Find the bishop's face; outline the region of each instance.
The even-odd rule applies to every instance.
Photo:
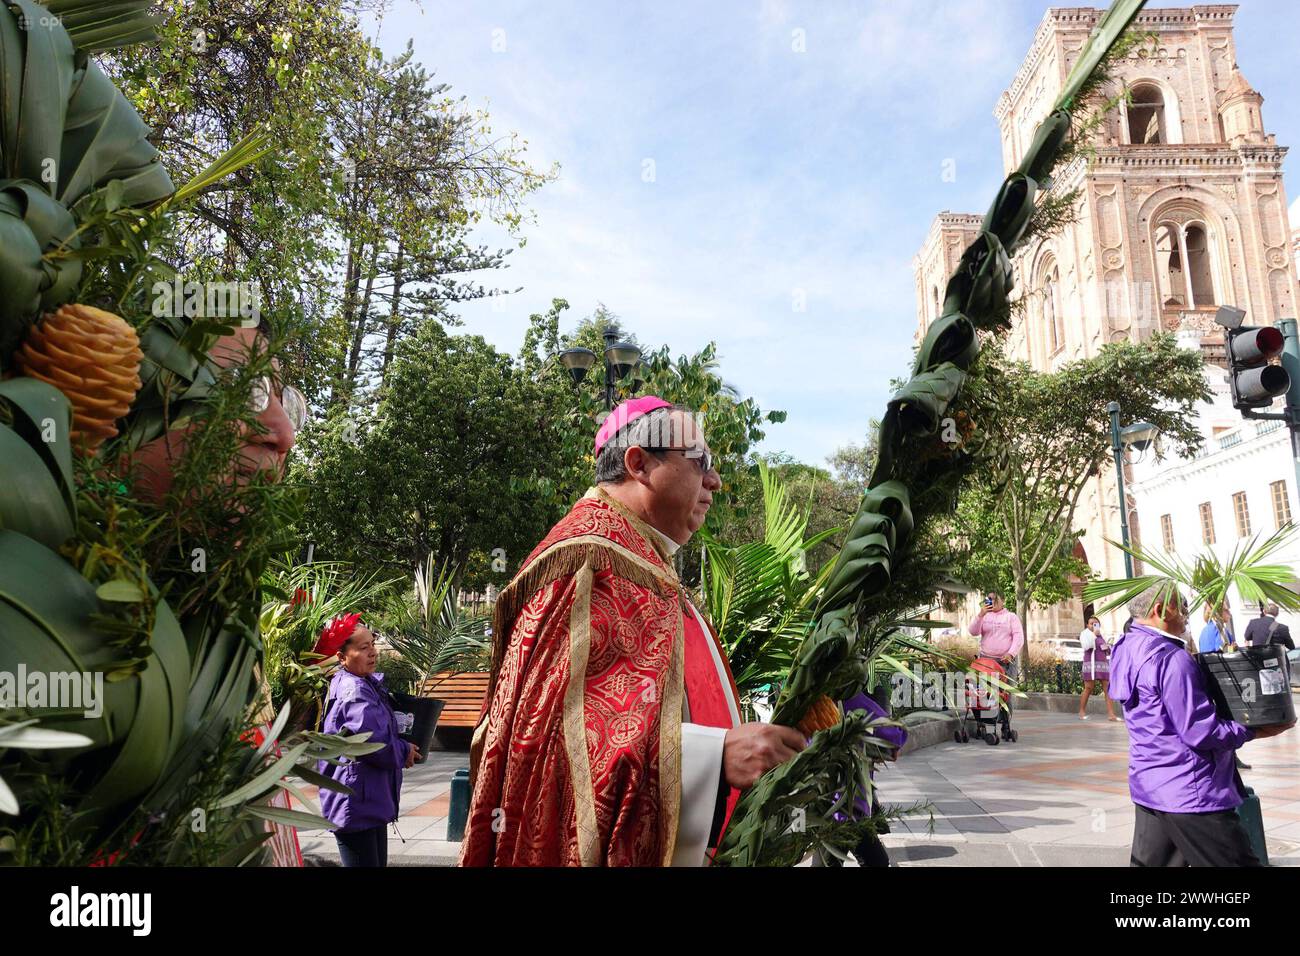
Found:
[[[705,469],[706,459],[711,453],[703,432],[687,412],[673,411],[671,449],[657,453],[657,464],[650,469],[648,480],[651,489],[650,504],[652,524],[680,544],[684,544],[704,523],[715,492],[721,488],[721,481],[717,471],[711,464]]]

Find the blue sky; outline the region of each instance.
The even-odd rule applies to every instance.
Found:
[[[570,301],[565,331],[603,302],[647,345],[669,344],[676,354],[718,342],[723,376],[766,409],[786,409],[788,421],[770,427],[762,448],[819,464],[840,445],[861,440],[909,360],[916,317],[911,262],[937,211],[983,212],[1004,175],[993,105],[1014,75],[1049,4],[1036,0],[917,0],[689,2],[415,2],[394,0],[378,30],[379,44],[395,53],[412,37],[417,58],[472,105],[488,108],[494,129],[525,138],[535,166],[560,163],[559,179],[532,197],[536,217],[505,273],[483,280],[522,291],[496,302],[468,303],[459,309],[466,328],[505,350],[517,351],[530,313],[544,311],[555,296]],[[1295,63],[1300,6],[1292,0],[1242,0],[1236,18],[1237,57],[1243,73],[1264,96],[1265,125],[1285,146],[1300,143],[1300,101]],[[504,232],[487,227],[478,238],[503,245]],[[955,177],[943,177],[945,160],[955,161]]]

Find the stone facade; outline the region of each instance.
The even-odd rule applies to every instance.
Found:
[[[1212,320],[1218,304],[1245,308],[1251,324],[1269,324],[1296,315],[1296,265],[1281,166],[1286,152],[1264,129],[1260,94],[1251,88],[1237,65],[1233,34],[1234,4],[1145,10],[1134,26],[1156,39],[1118,65],[1110,96],[1124,84],[1133,94],[1104,120],[1094,139],[1095,155],[1059,171],[1052,189],[1081,191],[1076,220],[1057,234],[1028,244],[1015,256],[1016,293],[1024,305],[1008,336],[1009,353],[1045,371],[1094,354],[1107,342],[1150,337],[1157,329],[1198,331],[1208,361],[1222,363],[1223,340]],[[1102,12],[1091,8],[1052,8],[1044,15],[1026,59],[993,111],[1001,129],[1005,170],[1015,169]],[[918,337],[938,314],[935,300],[962,251],[976,233],[981,217],[947,212],[938,215],[915,261]],[[1077,514],[1085,560],[1103,576],[1123,575],[1122,555],[1104,542],[1121,538],[1114,469],[1106,469],[1085,491]],[[1083,622],[1083,602],[1075,599],[1030,615],[1034,637],[1077,636]],[[1111,633],[1121,620],[1113,614],[1105,624]],[[1135,538],[1141,533],[1129,495]]]

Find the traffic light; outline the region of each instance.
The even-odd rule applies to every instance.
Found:
[[[1233,405],[1238,409],[1251,409],[1270,405],[1275,397],[1286,393],[1290,387],[1290,375],[1279,365],[1267,363],[1283,352],[1284,338],[1280,329],[1269,326],[1261,327],[1239,326],[1227,330],[1227,354]]]

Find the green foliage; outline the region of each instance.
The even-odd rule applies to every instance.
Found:
[[[392,610],[385,623],[385,635],[398,656],[411,667],[418,680],[425,680],[442,671],[466,672],[490,669],[491,647],[484,633],[488,619],[486,615],[462,610],[458,604],[455,580],[458,576],[445,563],[434,577],[434,559],[431,554],[423,567],[416,570],[414,595],[404,595],[392,604]]]
[[[147,137],[148,129],[96,63],[76,53],[67,28],[45,8],[29,0],[17,0],[0,6],[0,36],[4,36],[4,59],[0,64],[0,128],[5,130],[0,183],[0,288],[0,373],[8,369],[11,354],[38,315],[71,301],[81,279],[83,254],[46,258],[51,249],[81,250],[76,206],[111,186],[120,205],[143,206],[168,196],[174,187]],[[90,1],[68,19],[78,42],[95,46],[148,38],[148,24],[139,9],[118,9],[108,30],[96,30],[109,4]],[[50,163],[58,160],[57,177],[50,177]]]
[[[996,591],[1009,599],[1009,606],[1016,610],[1016,580],[1012,560],[1013,549],[995,497],[987,487],[973,481],[964,487],[948,530],[958,532],[933,543],[937,553],[946,554],[954,577],[963,584],[983,593]],[[1082,536],[1082,531],[1075,531],[1063,537],[1061,544],[1051,559],[1045,563],[1029,594],[1029,606],[1047,607],[1073,597],[1073,580],[1086,578],[1090,572],[1089,565],[1073,556],[1074,543]],[[1039,521],[1045,519],[1040,506]]]
[[[880,424],[872,477],[816,606],[814,624],[798,651],[772,720],[792,727],[820,694],[839,700],[860,690],[870,676],[873,658],[902,622],[889,623],[884,612],[898,608],[900,592],[913,599],[910,589],[898,587],[899,579],[916,570],[916,532],[953,504],[962,474],[970,470],[978,449],[972,446],[972,427],[993,428],[1002,422],[995,416],[970,415],[959,396],[981,347],[976,332],[1004,330],[1010,319],[1008,297],[1014,285],[1010,258],[1020,248],[1044,184],[1058,165],[1090,79],[1142,6],[1144,0],[1115,0],[1082,50],[1050,114],[1039,127],[1019,167],[1008,175],[983,220],[979,236],[965,251],[946,288],[942,315],[929,326],[917,352],[911,376],[892,397]],[[808,749],[770,773],[741,798],[714,862],[749,865],[791,860],[780,846],[764,850],[764,837],[789,833],[788,809],[820,811],[835,787],[852,790],[845,779],[866,778],[870,759],[846,718],[837,728],[817,733]],[[948,437],[938,432],[947,419],[955,424],[959,412],[968,430]],[[814,835],[801,840],[803,849],[819,848],[822,842]],[[937,579],[931,568],[924,568],[932,591]]]
[[[1141,343],[1125,342],[1106,344],[1095,357],[1065,363],[1056,372],[1042,373],[989,350],[968,385],[965,403],[988,450],[962,496],[950,527],[967,546],[956,558],[955,572],[968,585],[1002,589],[1023,619],[1031,603],[1048,604],[1069,595],[1070,575],[1081,576],[1085,569],[1070,555],[1079,534],[1073,525],[1077,506],[1086,486],[1099,471],[1112,466],[1108,403],[1119,402],[1122,422],[1146,420],[1157,426],[1168,449],[1186,456],[1194,453],[1203,441],[1194,423],[1194,406],[1208,397],[1199,353],[1179,347],[1173,337],[1163,333]]]
[[[1295,542],[1300,534],[1300,527],[1288,523],[1261,541],[1258,533],[1245,543],[1238,542],[1225,560],[1207,549],[1190,561],[1151,549],[1108,542],[1156,571],[1135,578],[1094,581],[1084,588],[1086,600],[1107,600],[1104,611],[1122,606],[1153,585],[1165,584],[1169,595],[1180,592],[1192,608],[1202,605],[1217,612],[1221,610],[1230,590],[1235,589],[1246,602],[1257,604],[1272,602],[1289,611],[1300,611],[1300,596],[1288,587],[1295,578],[1294,566],[1267,561]]]
[[[816,537],[805,539],[808,515],[790,502],[784,484],[760,461],[765,523],[762,539],[727,547],[707,532],[700,532],[705,555],[700,588],[707,612],[723,644],[740,694],[745,698],[784,677],[809,624],[816,594],[830,567],[814,578],[805,568],[806,554],[822,540],[842,530],[830,527]]]
[[[314,726],[335,659],[322,659],[312,651],[326,623],[343,613],[362,613],[362,623],[370,627],[372,614],[389,600],[394,580],[379,580],[375,575],[356,576],[350,566],[340,562],[293,563],[287,556],[273,559],[262,579],[264,600],[258,622],[264,648],[263,673],[273,707],[291,706],[290,728]]]
[[[765,814],[733,815],[714,862],[738,866],[793,866],[814,848],[840,857],[855,846],[865,832],[875,832],[883,816],[841,822],[834,819],[836,813],[849,814],[857,797],[869,797],[873,786],[869,775],[870,759],[883,759],[893,749],[873,733],[875,729],[892,723],[883,719],[870,719],[864,710],[848,713],[838,725],[818,733],[806,749],[762,776],[747,794],[765,808]]]
[[[462,568],[475,551],[505,560],[476,581],[464,581],[466,586],[505,585],[509,573],[562,514],[518,493],[520,483],[539,482],[562,472],[567,465],[543,386],[536,382],[507,354],[500,353],[479,336],[451,335],[430,323],[400,345],[374,418],[357,424],[341,415],[307,431],[291,477],[306,488],[304,532],[322,554],[385,574],[405,575],[432,552],[436,563]]]
[[[287,0],[270,6],[250,0],[163,0],[157,45],[116,52],[106,67],[169,153],[169,163],[182,177],[195,175],[248,129],[264,129],[278,148],[249,175],[205,187],[181,218],[183,240],[169,257],[188,279],[220,278],[257,281],[268,311],[297,311],[307,328],[284,357],[290,376],[315,405],[374,404],[373,390],[388,369],[395,343],[426,321],[452,322],[445,304],[497,292],[463,277],[502,266],[507,250],[488,251],[469,242],[474,224],[490,218],[516,233],[528,217],[524,199],[553,175],[529,167],[517,137],[495,135],[485,111],[473,110],[415,61],[410,48],[388,59],[369,41],[357,20],[365,6],[348,0]]]

